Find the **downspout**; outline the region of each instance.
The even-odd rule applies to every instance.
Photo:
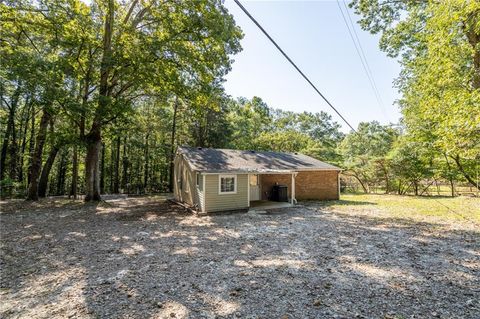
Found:
[[[202,190],[203,194],[202,201],[202,213],[206,213],[206,205],[205,207],[206,199],[206,191],[205,187],[206,183],[205,184],[206,177],[207,176],[202,173],[201,175],[202,177]]]
[[[250,208],[250,174],[247,174],[247,207]]]
[[[298,173],[299,172],[292,172],[292,186],[291,199],[291,203],[292,205],[296,205],[297,203],[297,201],[295,197],[295,179]]]
[[[341,185],[340,184],[340,171],[338,171],[337,174],[337,180],[338,192],[338,196],[337,200],[340,200]]]

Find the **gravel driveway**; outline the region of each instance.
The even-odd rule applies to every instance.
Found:
[[[3,204],[1,216],[1,257],[0,318],[300,318],[480,318],[480,268],[479,233],[470,227],[460,229],[432,223],[414,223],[401,219],[377,218],[373,212],[369,215],[342,214],[308,203],[301,207],[272,211],[267,214],[242,213],[213,215],[202,217],[189,215],[159,199],[121,199],[113,202],[90,205],[62,200],[33,203]]]

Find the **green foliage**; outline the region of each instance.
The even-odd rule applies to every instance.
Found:
[[[360,24],[364,29],[381,34],[380,47],[393,57],[399,57],[403,69],[396,83],[402,94],[401,103],[405,133],[377,122],[361,123],[357,132],[344,135],[328,113],[291,112],[269,107],[260,97],[232,99],[225,94],[222,83],[233,62],[231,56],[240,51],[241,30],[219,0],[166,1],[136,1],[99,0],[88,3],[78,0],[9,1],[0,2],[0,112],[2,151],[2,186],[23,193],[29,180],[27,170],[33,165],[37,138],[45,131],[45,152],[40,152],[40,162],[45,163],[49,152],[60,148],[50,176],[51,193],[65,194],[78,176],[79,190],[92,189],[92,183],[85,172],[100,180],[102,191],[147,192],[165,191],[168,183],[172,153],[177,145],[300,152],[345,168],[345,174],[357,179],[366,192],[379,185],[389,192],[406,192],[411,185],[421,192],[421,185],[439,179],[448,180],[452,186],[456,180],[468,181],[473,185],[480,157],[480,5],[478,1],[419,1],[355,0],[350,4],[361,16]],[[51,117],[41,125],[41,118],[47,112]],[[71,159],[75,154],[79,157],[76,163]],[[88,153],[95,161],[88,163]],[[98,166],[101,172],[93,174]]]
[[[361,17],[360,24],[363,28],[373,33],[381,33],[380,47],[391,56],[400,56],[402,71],[397,81],[397,85],[403,96],[399,102],[403,113],[403,121],[407,131],[408,139],[417,141],[441,156],[445,155],[455,160],[455,164],[466,180],[475,185],[474,179],[480,158],[480,2],[460,0],[436,1],[417,1],[353,0],[351,5]]]
[[[229,147],[240,149],[255,149],[290,152],[301,152],[322,160],[333,162],[339,162],[339,157],[335,150],[343,135],[340,131],[340,125],[332,120],[331,116],[324,112],[314,114],[308,112],[298,113],[269,108],[258,96],[248,100],[242,97],[236,101],[230,101],[230,111],[228,115],[228,120],[231,124],[232,132]]]
[[[382,126],[377,121],[365,123],[360,123],[356,133],[351,133],[345,137],[339,146],[339,151],[342,156],[344,166],[347,170],[346,174],[350,174],[356,178],[361,184],[365,192],[369,192],[369,189],[378,179],[385,178],[388,190],[389,169],[387,161],[387,155],[391,150],[395,141],[399,135],[398,131],[388,126]]]
[[[396,143],[395,147],[389,155],[391,170],[398,180],[398,185],[401,189],[402,182],[405,180],[412,184],[415,190],[415,194],[418,195],[418,186],[422,179],[426,179],[432,177],[433,173],[432,164],[433,158],[433,154],[420,143],[415,141],[411,141],[405,138],[400,138]]]
[[[0,66],[2,112],[7,117],[16,117],[17,108],[4,113],[3,102],[19,101],[19,110],[33,117],[29,144],[35,146],[35,135],[38,128],[38,107],[53,116],[55,125],[48,131],[46,151],[55,143],[81,146],[80,155],[85,145],[90,150],[102,140],[105,146],[128,128],[138,132],[131,140],[132,149],[146,147],[147,135],[155,143],[162,142],[163,163],[169,158],[172,147],[167,141],[174,119],[170,107],[175,97],[181,100],[183,111],[201,119],[204,113],[208,119],[208,139],[220,144],[221,134],[214,138],[221,121],[206,110],[223,98],[222,78],[231,68],[231,55],[239,52],[242,33],[221,2],[215,0],[175,1],[131,1],[99,0],[89,3],[79,0],[43,0],[39,1],[5,1],[0,4]],[[17,126],[16,120],[9,127],[2,149],[16,148],[9,157],[10,162],[19,156],[23,165],[30,166],[28,155],[24,148],[18,156]],[[95,155],[101,148],[96,148],[84,162],[97,161],[102,157]],[[184,136],[186,127],[180,127],[178,142],[190,142]],[[17,123],[24,128],[27,124],[28,116]],[[152,116],[144,118],[138,115],[145,110]],[[98,167],[100,163],[89,163],[90,167]],[[157,125],[147,122],[153,119],[157,121]],[[115,127],[110,131],[108,125],[113,123]],[[134,167],[139,173],[141,164]],[[151,151],[146,157],[152,156],[156,151]],[[40,149],[40,157],[46,154]],[[93,174],[97,180],[101,174]]]

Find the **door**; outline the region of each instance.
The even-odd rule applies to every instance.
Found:
[[[259,179],[259,175],[257,174],[251,174],[250,176],[249,174],[250,192],[250,201],[255,201],[260,200],[260,192]]]

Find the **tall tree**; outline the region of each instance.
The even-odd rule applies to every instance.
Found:
[[[394,129],[388,126],[383,126],[375,121],[365,123],[360,123],[357,129],[357,132],[353,132],[346,136],[339,146],[339,151],[343,157],[344,165],[346,169],[345,174],[353,176],[361,185],[365,192],[369,192],[372,185],[376,180],[376,175],[379,171],[383,173],[383,179],[387,187],[389,186],[389,174],[386,162],[387,155],[391,150],[396,139],[399,133]],[[380,170],[377,169],[380,164]]]
[[[218,1],[195,1],[165,2],[153,1],[146,3],[135,0],[124,6],[111,0],[98,3],[104,21],[101,36],[103,40],[102,55],[99,73],[99,95],[90,130],[86,135],[87,148],[86,163],[86,200],[100,200],[98,165],[103,126],[122,114],[133,98],[143,91],[146,95],[150,90],[170,88],[174,91],[178,92],[187,91],[183,88],[200,82],[210,81],[214,78],[223,76],[229,68],[230,62],[228,55],[238,51],[241,33],[235,26],[232,18]]]
[[[402,68],[397,84],[403,96],[400,102],[408,135],[412,135],[413,139],[420,140],[439,150],[439,154],[445,154],[452,159],[463,176],[472,186],[478,187],[478,182],[474,177],[480,161],[480,70],[480,2],[475,0],[419,1],[353,0],[351,5],[361,16],[360,24],[365,29],[375,33],[381,33],[380,47],[393,57],[400,57]]]

